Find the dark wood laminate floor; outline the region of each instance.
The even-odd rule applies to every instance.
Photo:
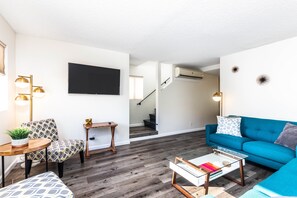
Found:
[[[82,166],[78,155],[73,158],[66,161],[64,165],[64,176],[62,179],[67,186],[74,192],[76,197],[105,197],[109,198],[126,197],[166,197],[170,198],[183,197],[176,189],[171,186],[171,175],[172,173],[168,167],[169,160],[173,160],[175,156],[181,155],[189,158],[202,154],[208,150],[205,141],[205,132],[195,132],[185,134],[137,142],[133,142],[129,145],[121,146],[117,147],[118,153],[114,155],[108,153],[92,155],[90,159],[86,159]],[[268,169],[248,163],[245,167],[245,172],[246,186],[242,187],[224,178],[220,178],[210,182],[210,193],[218,197],[238,197],[251,188],[257,183],[270,175],[272,171]],[[17,166],[6,178],[7,186],[13,178],[15,182],[24,179],[24,170]],[[35,175],[44,171],[44,163],[43,163],[31,169],[31,175]],[[49,169],[57,173],[57,164],[51,163]],[[178,176],[178,181],[187,186],[191,185]],[[239,171],[234,171],[229,175],[239,178]],[[199,194],[203,193],[203,187],[194,188]]]
[[[157,135],[158,133],[157,131],[148,127],[144,126],[139,126],[141,127],[130,127],[130,138],[145,137],[143,136]]]

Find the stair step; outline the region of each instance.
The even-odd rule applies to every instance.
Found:
[[[155,125],[156,125],[155,121],[152,121],[148,119],[146,120],[142,120],[146,123],[149,123]]]
[[[151,121],[156,122],[156,115],[154,114],[149,114],[150,120]]]
[[[155,130],[156,129],[156,125],[155,121],[147,120],[142,120],[144,121],[144,125]]]

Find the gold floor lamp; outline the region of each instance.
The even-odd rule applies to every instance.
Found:
[[[220,116],[224,115],[223,114],[223,93],[221,92],[215,92],[213,95],[213,100],[217,102],[219,102],[220,108]]]
[[[28,92],[30,93],[18,93],[18,97],[17,95],[15,99],[17,105],[22,105],[20,106],[27,105],[29,101],[30,107],[30,121],[34,120],[33,119],[33,97],[41,97],[45,95],[45,92],[42,86],[34,86],[33,83],[33,75],[28,76],[24,76],[18,75],[18,77],[15,81],[16,86],[20,88],[26,88],[29,86],[30,91]]]

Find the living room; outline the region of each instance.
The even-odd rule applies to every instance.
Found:
[[[0,41],[5,53],[4,58],[4,75],[0,75],[0,120],[0,145],[8,144],[11,140],[6,131],[20,127],[22,123],[30,121],[29,116],[33,112],[33,121],[53,118],[57,124],[59,139],[70,139],[81,140],[92,151],[110,146],[110,124],[115,121],[114,142],[117,151],[92,154],[83,160],[78,152],[64,162],[64,176],[57,179],[77,197],[183,197],[182,193],[172,186],[172,170],[168,165],[178,156],[188,160],[208,153],[210,148],[206,143],[205,125],[217,123],[217,115],[227,116],[231,115],[264,119],[297,121],[295,103],[297,95],[293,88],[297,81],[294,77],[296,70],[297,27],[295,22],[297,5],[294,1],[275,0],[271,1],[233,1],[227,2],[211,1],[91,1],[87,3],[82,1],[36,1],[5,0],[0,2]],[[129,126],[137,124],[144,118],[131,122],[132,102],[136,103],[141,100],[129,100],[129,77],[133,75],[146,77],[145,74],[132,73],[133,69],[146,63],[152,67],[149,71],[156,74],[155,90],[156,127],[159,134],[132,140],[129,136]],[[119,95],[68,94],[68,63],[76,63],[120,70],[119,87]],[[245,186],[243,187],[222,177],[209,182],[209,196],[220,197],[239,197],[251,190],[261,181],[278,172],[279,167],[270,167],[247,158],[244,169]],[[16,105],[15,98],[24,91],[30,90],[16,87],[15,81],[21,75],[34,76],[34,86],[42,86],[46,95],[41,98],[34,97],[32,112],[28,105],[22,106]],[[20,167],[21,157],[6,155],[4,166],[0,169],[5,171],[5,187],[25,180],[26,171]],[[204,73],[203,79],[185,79],[175,77],[175,66]],[[87,138],[83,125],[88,117],[94,122],[107,122],[108,128],[91,129]],[[171,83],[163,89],[160,84],[168,78],[162,78],[162,64],[171,65]],[[44,173],[45,162],[36,165],[33,161],[29,179]],[[192,193],[191,196],[204,196],[206,187],[199,186],[194,189],[185,188]],[[56,163],[48,163],[48,170],[60,175]],[[214,92],[222,93],[219,104],[211,99]],[[179,175],[176,181],[189,186],[186,179]],[[230,175],[239,178],[239,171],[233,171]],[[136,111],[143,107],[134,104]],[[151,92],[151,88],[143,96]]]

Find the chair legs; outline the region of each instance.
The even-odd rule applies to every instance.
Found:
[[[63,168],[64,162],[60,162],[62,163],[58,163],[58,166],[59,178],[62,178],[63,176]]]
[[[25,170],[27,175],[29,175],[31,170],[32,162],[32,160],[27,160],[27,167],[24,167],[27,169]]]
[[[83,150],[79,152],[80,156],[81,163],[84,163],[84,151]]]
[[[63,176],[63,170],[64,162],[60,162],[62,163],[58,163],[58,173],[60,178],[64,177]],[[25,171],[26,171],[27,175],[29,175],[31,170],[32,162],[32,160],[27,160],[28,167],[27,167]],[[83,150],[79,152],[80,156],[80,159],[81,163],[84,163],[84,152]]]

